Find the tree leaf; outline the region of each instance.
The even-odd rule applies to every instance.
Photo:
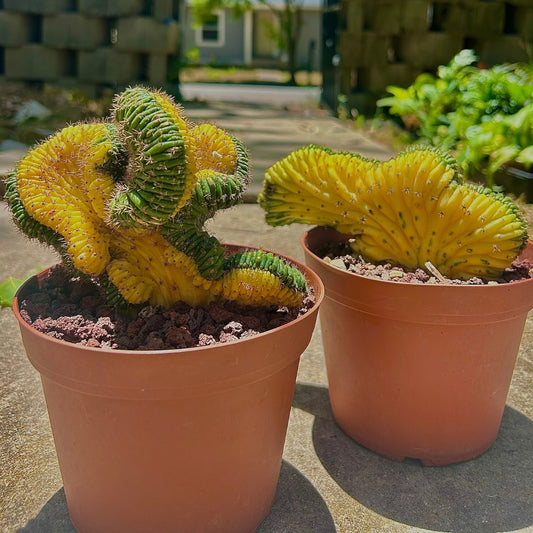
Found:
[[[490,158],[491,160],[488,169],[491,175],[493,174],[501,167],[506,163],[513,160],[520,151],[515,145],[508,145],[504,146],[493,153]]]
[[[15,278],[11,276],[5,281],[0,285],[0,308],[11,307],[12,305],[15,294],[19,287],[23,284],[25,280],[21,279]]]
[[[527,168],[529,168],[529,166],[533,165],[533,146],[528,146],[520,152],[520,154],[516,157],[516,161],[519,163],[523,164]]]

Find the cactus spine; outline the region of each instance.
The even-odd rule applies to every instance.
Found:
[[[258,250],[226,256],[221,244],[204,230],[204,224],[216,211],[237,204],[248,181],[247,151],[239,141],[220,129],[210,125],[192,126],[185,120],[182,109],[163,93],[135,87],[117,96],[110,120],[67,127],[30,151],[8,179],[6,197],[16,224],[29,236],[51,245],[60,253],[66,265],[98,280],[108,293],[108,300],[115,305],[148,303],[168,307],[180,299],[194,305],[203,305],[214,299],[230,299],[246,305],[299,305],[307,289],[304,275],[271,254]]]
[[[352,246],[355,253],[375,262],[389,262],[411,269],[422,267],[429,261],[448,277],[465,278],[480,276],[490,279],[499,277],[523,249],[527,241],[527,225],[517,206],[504,196],[487,189],[463,183],[453,160],[448,155],[432,148],[416,148],[408,150],[386,162],[369,161],[355,154],[335,153],[322,147],[310,146],[295,151],[268,169],[259,201],[266,212],[266,221],[273,226],[295,222],[332,227],[353,237]]]

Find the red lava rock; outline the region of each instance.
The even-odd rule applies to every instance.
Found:
[[[215,324],[213,323],[207,323],[203,325],[202,324],[200,336],[201,335],[213,336],[217,333],[217,328]]]
[[[244,329],[242,324],[238,322],[234,321],[231,321],[223,327],[223,332],[226,333],[237,336],[238,334],[242,333]]]
[[[104,305],[100,305],[96,307],[95,314],[98,317],[111,317],[112,315],[112,311],[108,306]]]
[[[173,326],[166,331],[166,342],[174,347],[181,348],[191,347],[197,344],[195,340],[188,329],[184,326],[177,327]]]
[[[244,331],[240,336],[241,339],[256,335],[260,332],[252,329],[248,329]]]
[[[170,311],[165,312],[163,316],[169,319],[174,323],[178,325],[186,325],[188,322],[189,318],[189,314],[187,313],[178,313],[180,312],[174,310],[170,310]]]
[[[522,279],[530,277],[531,263],[526,260],[522,261],[515,261],[512,266],[504,271],[503,278],[508,282]]]
[[[238,338],[237,336],[230,333],[227,333],[223,331],[220,334],[219,338],[219,342],[224,343],[229,342],[233,342],[239,339]]]
[[[261,321],[259,317],[255,316],[244,316],[240,319],[244,327],[249,330],[256,330],[260,329]]]
[[[143,325],[142,320],[138,319],[130,322],[127,326],[126,331],[126,335],[130,337],[134,337],[137,336],[141,329]]]
[[[27,308],[26,311],[33,315],[40,316],[46,316],[47,313],[49,313],[50,306],[49,303],[32,303],[31,307]]]
[[[148,317],[144,325],[141,327],[140,332],[142,334],[148,334],[156,331],[160,331],[162,327],[165,322],[163,315],[159,314],[155,314],[149,317]]]
[[[199,338],[198,345],[201,346],[205,346],[213,344],[217,342],[215,337],[211,335],[208,335],[204,333],[200,333]]]
[[[100,346],[100,342],[93,338],[87,339],[86,346],[91,347],[99,348]]]
[[[210,302],[207,307],[207,311],[211,317],[215,322],[227,322],[231,321],[233,317],[233,313],[218,304],[214,302]]]
[[[349,246],[345,243],[337,243],[318,251],[319,255],[326,260],[342,260],[347,271],[367,277],[400,283],[421,284],[432,283],[456,285],[483,285],[494,282],[502,284],[532,277],[530,273],[533,266],[530,261],[523,261],[515,260],[510,267],[505,270],[501,278],[495,281],[487,280],[477,277],[466,280],[444,278],[444,282],[437,280],[429,273],[420,268],[412,272],[389,263],[377,264],[365,261],[363,257],[351,255]]]
[[[139,347],[140,349],[149,351],[156,350],[161,350],[166,348],[166,344],[161,337],[159,332],[151,331],[148,335],[145,340],[145,344]]]
[[[27,298],[20,302],[20,312],[23,319],[40,331],[52,337],[87,346],[110,349],[147,350],[175,349],[209,345],[218,342],[231,342],[254,335],[284,324],[307,312],[315,303],[314,294],[307,295],[302,306],[296,310],[273,306],[272,308],[240,306],[232,302],[212,302],[205,308],[194,308],[184,302],[176,302],[168,311],[152,306],[143,307],[133,318],[128,314],[121,314],[108,307],[100,296],[99,286],[85,279],[69,278],[62,267],[55,267],[50,272],[49,277],[43,280],[41,288],[29,294]]]
[[[81,302],[81,306],[85,309],[88,310],[95,310],[100,304],[101,306],[101,299],[94,295],[90,295],[82,298]]]

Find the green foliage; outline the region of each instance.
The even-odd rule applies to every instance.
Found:
[[[252,6],[252,2],[249,0],[192,0],[192,10],[194,22],[195,25],[201,25],[212,16],[213,12],[220,9],[230,9],[232,12],[235,18],[241,17],[245,12],[250,10]]]
[[[413,84],[407,88],[392,86],[386,89],[393,95],[378,101],[378,106],[389,108],[389,114],[400,116],[406,127],[414,133],[418,141],[456,152],[458,160],[467,176],[477,172],[485,172],[488,183],[492,185],[494,173],[505,164],[521,165],[528,170],[533,164],[532,152],[533,138],[533,65],[519,64],[501,64],[488,69],[476,67],[477,58],[472,50],[462,50],[449,64],[440,66],[436,76],[426,73],[419,75]]]
[[[11,307],[13,302],[14,297],[19,287],[23,284],[25,280],[12,277],[9,277],[7,280],[0,284],[0,308]]]
[[[476,168],[481,168],[484,162],[488,159],[487,174],[492,177],[497,170],[506,164],[517,163],[528,169],[533,166],[533,103],[529,103],[516,113],[506,116],[498,116],[493,120],[485,121],[478,125],[469,126],[465,133],[465,140],[458,145],[461,150],[461,159],[470,162]]]
[[[187,50],[186,55],[186,59],[189,64],[199,64],[200,62],[200,53],[198,47],[192,47]]]

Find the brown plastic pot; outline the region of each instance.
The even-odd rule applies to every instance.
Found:
[[[472,459],[489,448],[497,436],[528,311],[533,307],[533,279],[498,285],[480,286],[417,285],[371,279],[339,269],[323,261],[315,252],[329,242],[340,242],[346,237],[331,229],[315,228],[302,237],[307,264],[323,279],[326,293],[320,312],[320,319],[332,409],[337,423],[353,440],[378,453],[398,461],[407,457],[420,459],[425,465],[442,465]],[[523,256],[533,260],[533,246],[529,243]]]
[[[315,292],[316,304],[308,313],[279,328],[232,343],[172,351],[132,351],[89,348],[54,339],[36,331],[21,318],[17,304],[39,281],[46,272],[32,278],[19,289],[13,308],[20,325],[23,340],[30,362],[40,372],[70,516],[79,533],[253,532],[269,512],[275,495],[300,356],[309,343],[323,295],[323,287],[318,277],[307,267],[291,259],[291,263],[302,271]]]

